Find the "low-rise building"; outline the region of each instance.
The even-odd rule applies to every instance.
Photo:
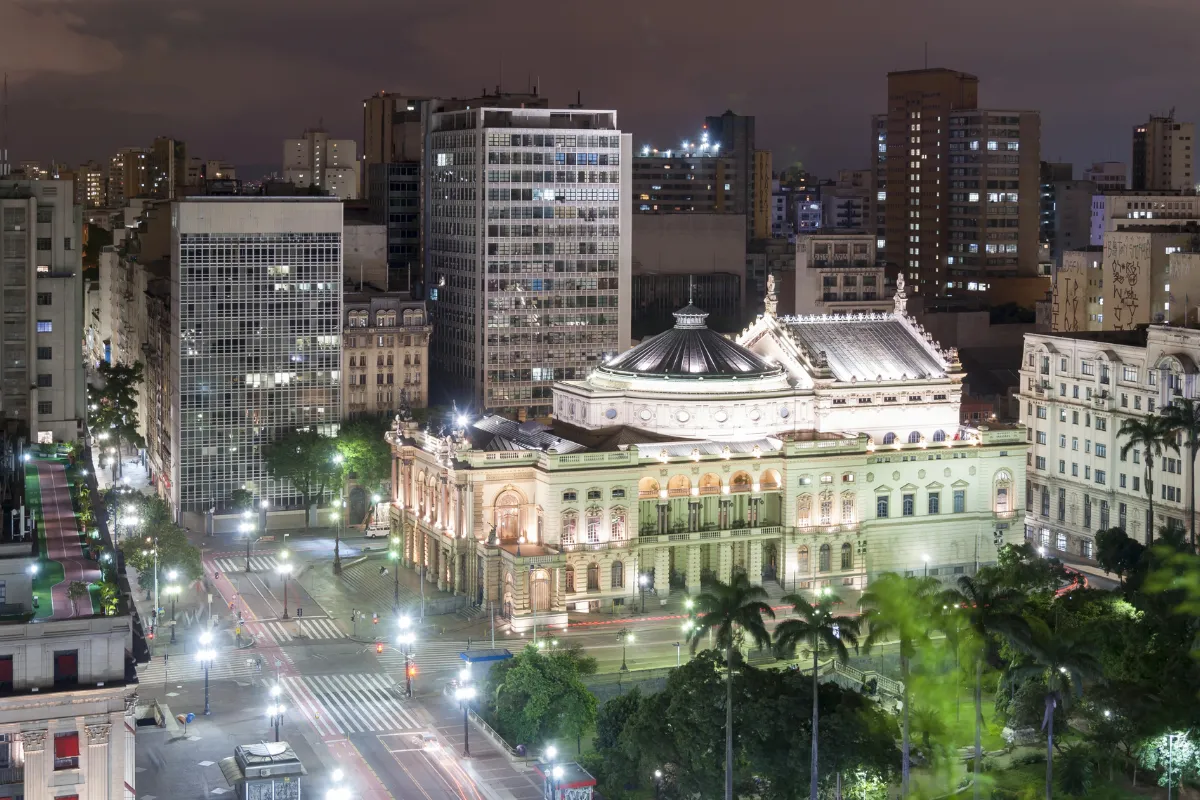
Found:
[[[816,231],[796,236],[795,314],[835,314],[862,313],[887,310],[893,303],[886,293],[886,280],[884,268],[876,265],[875,235],[867,232]]]
[[[411,300],[407,293],[347,293],[343,299],[344,327],[343,393],[346,416],[390,413],[404,405],[416,408],[428,405],[428,359],[431,328],[423,302]]]
[[[1145,542],[1165,525],[1187,526],[1188,479],[1194,477],[1185,455],[1166,450],[1153,466],[1154,517],[1151,521],[1146,482],[1146,453],[1135,447],[1123,453],[1128,441],[1119,434],[1124,421],[1159,412],[1178,397],[1196,398],[1198,388],[1196,364],[1200,362],[1200,331],[1159,325],[1127,331],[1026,335],[1021,369],[1020,412],[1030,444],[1025,512],[1027,537],[1051,552],[1089,560],[1096,558],[1094,534],[1109,527],[1121,527],[1133,538]]]
[[[1190,222],[1200,224],[1200,197],[1192,193],[1166,193],[1125,192],[1118,194],[1097,194],[1093,196],[1090,211],[1090,245],[1104,245],[1106,234],[1131,227],[1141,229],[1158,228],[1171,229]]]

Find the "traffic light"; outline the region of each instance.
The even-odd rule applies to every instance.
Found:
[[[150,630],[147,635],[148,640],[153,640],[154,638],[154,631]]]
[[[416,677],[417,671],[416,664],[410,660],[406,668],[406,675],[409,679]]]
[[[376,653],[378,654],[382,654],[383,652],[383,647],[384,647],[382,642],[377,642],[376,645]]]
[[[378,613],[373,613],[373,624],[378,624],[379,620],[379,616]]]

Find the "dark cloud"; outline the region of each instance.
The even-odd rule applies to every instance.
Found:
[[[13,156],[77,161],[166,134],[186,139],[193,154],[243,163],[275,163],[283,139],[321,120],[336,134],[361,138],[361,98],[381,89],[418,93],[465,95],[503,83],[514,90],[539,81],[544,93],[564,105],[581,92],[585,104],[615,109],[636,140],[666,143],[694,135],[703,115],[729,109],[758,116],[760,142],[775,151],[777,165],[799,160],[822,173],[868,163],[868,116],[885,107],[886,71],[921,67],[927,42],[930,62],[979,74],[984,105],[1042,111],[1044,157],[1083,161],[1129,158],[1129,128],[1149,112],[1176,107],[1181,118],[1197,119],[1200,102],[1192,81],[1200,62],[1191,34],[1200,22],[1200,5],[1192,0],[1011,0],[1003,4],[950,3],[945,0],[844,0],[834,3],[609,0],[606,4],[456,0],[321,0],[0,0],[0,67],[12,73]]]

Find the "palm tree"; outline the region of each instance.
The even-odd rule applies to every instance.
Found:
[[[981,733],[983,722],[982,697],[982,679],[983,665],[996,648],[995,636],[1001,636],[1010,639],[1023,639],[1027,628],[1024,620],[1014,610],[1024,598],[1022,594],[997,582],[992,571],[986,568],[974,577],[966,576],[959,578],[957,592],[962,621],[975,640],[975,678],[974,693],[975,717],[974,798],[979,800],[982,756]]]
[[[928,642],[931,630],[934,626],[933,600],[941,584],[934,578],[906,578],[894,573],[883,573],[871,583],[869,588],[861,597],[860,604],[864,609],[862,620],[868,627],[868,634],[863,644],[863,650],[868,653],[875,647],[894,638],[899,645],[901,676],[903,685],[902,734],[902,797],[907,797],[910,772],[910,707],[909,688],[911,663],[921,646]]]
[[[1149,521],[1145,536],[1145,545],[1150,545],[1154,537],[1153,488],[1152,478],[1154,459],[1162,454],[1165,446],[1178,452],[1178,446],[1164,417],[1148,414],[1141,418],[1128,418],[1124,419],[1117,435],[1126,437],[1126,441],[1121,447],[1121,457],[1126,457],[1130,450],[1140,449],[1143,455],[1145,468],[1144,480],[1149,506]]]
[[[764,624],[763,616],[774,619],[774,611],[764,600],[768,595],[760,586],[751,586],[745,573],[737,573],[728,584],[715,580],[707,591],[695,597],[696,622],[689,632],[690,645],[693,653],[703,635],[713,632],[717,647],[725,649],[727,669],[725,795],[726,800],[733,800],[733,725],[732,702],[733,659],[737,640],[746,634],[760,647],[770,646],[771,637]]]
[[[1007,679],[1012,683],[1023,678],[1044,678],[1047,684],[1043,725],[1047,735],[1046,800],[1052,800],[1054,713],[1059,704],[1063,704],[1071,692],[1081,696],[1083,680],[1102,675],[1102,667],[1095,653],[1097,647],[1094,638],[1088,639],[1089,631],[1081,629],[1051,631],[1044,621],[1031,617],[1026,619],[1030,635],[1019,645],[1031,662],[1011,669]]]
[[[823,594],[814,605],[798,594],[790,594],[783,597],[783,601],[792,605],[799,618],[785,620],[776,629],[775,636],[777,650],[791,653],[798,642],[805,641],[811,643],[813,660],[812,691],[812,730],[810,800],[817,800],[818,788],[818,724],[819,714],[818,691],[819,684],[818,665],[818,651],[823,644],[843,664],[849,660],[848,644],[858,651],[859,620],[853,617],[833,616],[833,608],[842,601],[834,594]]]
[[[1180,433],[1184,435],[1186,447],[1190,455],[1188,484],[1189,488],[1188,510],[1189,514],[1189,540],[1191,549],[1195,553],[1197,544],[1196,529],[1196,510],[1195,469],[1197,456],[1200,452],[1200,404],[1190,398],[1175,398],[1170,406],[1164,409],[1163,416],[1166,426],[1172,435]]]

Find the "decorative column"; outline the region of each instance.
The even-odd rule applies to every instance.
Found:
[[[109,723],[85,725],[88,742],[87,757],[84,767],[87,776],[88,800],[108,800],[111,767],[109,746],[111,727]]]
[[[687,561],[686,564],[686,570],[687,590],[690,595],[698,595],[701,591],[701,545],[687,545],[685,549]]]
[[[725,583],[730,583],[732,572],[732,544],[728,542],[723,542],[718,544],[718,555],[719,559],[718,576],[719,580]]]
[[[654,566],[655,574],[654,587],[660,599],[665,600],[670,596],[670,558],[671,548],[667,546],[661,546],[656,549]]]
[[[660,500],[657,505],[657,533],[661,535],[668,532],[668,503],[664,500]]]
[[[49,800],[48,783],[51,771],[46,764],[45,742],[47,730],[38,730],[24,731],[20,733],[24,754],[25,792],[25,800]]]
[[[749,554],[747,568],[749,580],[751,585],[758,586],[762,584],[763,552],[763,544],[761,540],[754,540],[746,543],[749,549]]]

